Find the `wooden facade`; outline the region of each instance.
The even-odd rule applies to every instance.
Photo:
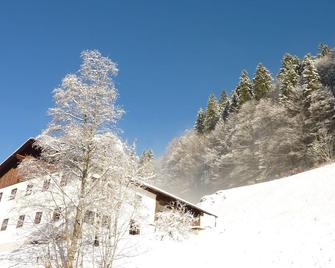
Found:
[[[17,168],[20,163],[25,157],[30,156],[37,157],[40,155],[40,151],[33,147],[34,139],[29,139],[9,157],[0,165],[0,189],[9,186],[13,185],[19,182],[22,178],[22,177],[19,173]]]
[[[179,202],[184,205],[185,205],[186,209],[192,213],[196,220],[194,223],[194,226],[200,226],[200,220],[201,216],[204,216],[204,214],[217,218],[217,216],[204,210],[201,208],[195,205],[169,193],[157,187],[144,183],[140,186],[147,191],[152,193],[156,195],[156,200],[155,213],[161,212],[163,207],[170,206],[177,202]]]

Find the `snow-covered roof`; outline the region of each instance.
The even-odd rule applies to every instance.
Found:
[[[218,217],[218,216],[198,206],[183,199],[164,190],[145,182],[141,181],[140,183],[141,187],[146,188],[154,192],[159,193],[181,202],[190,207],[203,213],[216,217]]]
[[[154,186],[148,183],[142,181],[140,182],[139,183],[140,187],[142,187],[147,189],[153,192],[158,193],[171,198],[175,200],[179,201],[192,208],[198,211],[212,216],[217,217],[218,216],[206,210],[202,209],[202,208],[183,199],[164,190],[156,186]],[[24,143],[0,165],[0,173],[2,169],[6,168],[7,164],[7,163],[11,162],[16,159],[15,158],[16,154],[19,154],[21,151],[30,146],[35,142],[35,138],[30,138]]]

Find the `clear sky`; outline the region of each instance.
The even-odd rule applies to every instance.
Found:
[[[127,112],[118,126],[123,130],[122,136],[130,142],[137,140],[139,152],[150,146],[158,156],[163,153],[170,140],[192,126],[198,109],[206,105],[208,94],[213,93],[218,95],[223,87],[230,92],[237,82],[241,69],[246,68],[252,76],[258,62],[263,62],[274,74],[278,70],[282,56],[286,51],[301,56],[308,52],[316,53],[319,42],[335,46],[335,0],[303,1],[285,0],[271,1],[267,0],[241,1],[154,0],[86,1],[23,1],[12,0],[0,2],[0,112],[1,116],[0,135],[0,163],[29,137],[38,135],[48,124],[47,109],[52,106],[52,91],[67,73],[74,72],[79,68],[81,51],[85,49],[97,49],[118,63],[120,72],[116,80],[120,96],[119,102]]]

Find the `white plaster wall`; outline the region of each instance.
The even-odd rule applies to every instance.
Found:
[[[141,231],[142,234],[149,233],[154,231],[155,217],[156,199],[156,195],[143,189],[137,189],[137,194],[141,196],[141,205],[142,213],[141,211],[142,216]]]
[[[43,226],[43,223],[50,222],[55,204],[50,198],[50,195],[42,191],[43,179],[36,181],[32,180],[18,183],[17,184],[0,189],[3,194],[0,204],[0,227],[4,219],[9,218],[7,229],[4,231],[0,231],[0,252],[17,248],[19,244],[23,242],[26,237]],[[140,208],[141,220],[140,226],[141,234],[150,233],[154,231],[155,210],[156,202],[156,195],[142,189],[137,188],[136,193],[141,196],[141,204]],[[40,224],[34,224],[35,215],[37,211],[42,211],[42,218]],[[19,228],[15,228],[20,215],[25,215],[23,227]],[[33,183],[33,187],[31,195],[25,196],[28,183]],[[11,190],[16,188],[18,189],[14,200],[9,200]],[[67,192],[77,191],[75,185],[67,186]],[[52,197],[58,203],[62,203],[60,196],[56,195]],[[53,187],[57,187],[51,183],[48,193],[52,192]],[[41,208],[40,204],[43,204],[43,208]]]
[[[27,182],[22,182],[17,184],[0,189],[0,193],[3,192],[2,198],[0,202],[0,228],[4,219],[8,218],[9,220],[6,230],[0,232],[0,252],[3,251],[13,249],[18,247],[18,245],[22,243],[27,235],[29,235],[34,228],[33,220],[34,220],[36,211],[32,208],[21,206],[22,199],[26,192]],[[20,228],[16,228],[17,223],[19,215],[25,215],[24,225]],[[17,193],[15,199],[9,200],[12,189],[14,189],[17,188]],[[43,225],[43,215],[41,223]]]
[[[212,228],[216,227],[216,217],[215,217],[211,215],[205,214],[200,217],[200,227],[205,228]]]

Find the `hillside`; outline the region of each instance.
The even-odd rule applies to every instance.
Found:
[[[208,231],[195,236],[184,242],[159,242],[146,254],[133,260],[137,264],[131,267],[157,267],[157,261],[160,267],[250,267],[264,268],[275,267],[323,267],[335,267],[335,231],[334,227],[335,217],[335,163],[323,167],[289,177],[269,182],[227,190],[217,192],[202,199],[201,206],[216,212],[219,216],[217,229]]]
[[[189,129],[171,141],[160,160],[160,171],[170,191],[178,191],[185,198],[193,201],[198,200],[203,196],[218,190],[243,186],[289,176],[333,161],[335,157],[334,135],[335,126],[335,50],[322,44],[319,53],[314,56],[310,54],[300,57],[286,53],[283,57],[281,66],[277,73],[272,74],[264,65],[258,64],[254,74],[249,74],[243,69],[238,83],[235,88],[230,91],[222,91],[219,98],[211,93],[208,99],[207,106],[199,110],[193,129]]]
[[[253,268],[284,268],[335,267],[335,231],[334,227],[335,217],[335,163],[326,166],[292,176],[268,182],[226,190],[220,191],[202,198],[200,205],[218,215],[217,228],[200,232],[183,241],[159,241],[151,237],[136,236],[126,243],[130,251],[127,255],[136,257],[122,259],[117,268],[154,268],[158,266],[162,268],[181,267],[204,268],[214,268],[218,267],[240,268],[244,267]],[[1,263],[1,267],[8,267],[8,254],[1,255],[6,261]]]

